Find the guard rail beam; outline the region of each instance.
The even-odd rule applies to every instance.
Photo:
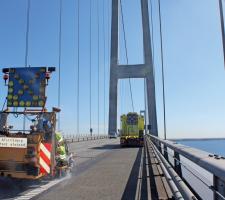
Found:
[[[218,200],[225,199],[225,157],[217,155],[211,154],[207,152],[194,148],[189,147],[178,143],[173,141],[165,140],[159,138],[155,136],[149,134],[145,134],[152,139],[151,140],[155,145],[163,156],[169,163],[168,152],[168,148],[172,150],[173,150],[174,154],[173,156],[174,160],[174,165],[171,164],[171,165],[179,176],[183,179],[182,175],[182,171],[180,159],[180,155],[192,162],[209,172],[213,175],[213,185],[209,187],[213,192],[213,196],[214,200]],[[195,195],[199,195],[196,193],[195,191]],[[195,190],[192,187],[193,191]]]
[[[82,137],[65,137],[66,142],[69,143],[73,143],[87,141],[96,140],[105,139],[109,137],[107,136],[86,136]]]

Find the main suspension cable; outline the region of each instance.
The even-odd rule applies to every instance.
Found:
[[[58,52],[58,64],[59,68],[58,79],[58,108],[62,107],[61,106],[61,61],[62,45],[62,0],[59,1],[60,6],[59,11],[59,35]],[[58,130],[59,132],[61,128],[60,126],[61,124],[60,113],[58,113]]]
[[[30,29],[29,31],[30,27],[30,10],[31,4],[30,0],[27,0],[27,13],[26,28],[26,40],[25,55],[25,67],[28,67],[28,60],[29,44],[29,33]]]
[[[163,106],[164,122],[164,139],[168,138],[167,137],[167,133],[166,120],[166,108],[165,91],[165,84],[164,67],[164,62],[163,45],[163,40],[162,29],[161,8],[161,4],[160,0],[158,0],[159,17],[160,29],[160,37],[161,53],[161,57],[162,73],[162,79],[163,95]]]
[[[79,103],[80,97],[79,99],[80,91],[80,0],[77,0],[77,40],[78,50],[77,54],[78,52],[77,59],[77,135],[79,135]]]
[[[128,57],[127,43],[126,36],[124,21],[123,9],[122,0],[120,0],[121,15],[122,19],[123,35],[125,48],[126,60],[126,61],[127,66],[129,62]],[[132,107],[133,113],[134,111],[134,106],[133,97],[132,90],[131,81],[129,77],[129,86],[131,98]]]

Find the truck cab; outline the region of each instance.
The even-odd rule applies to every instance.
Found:
[[[126,115],[125,114],[120,117],[121,121],[120,134],[121,134],[120,138],[120,142],[121,146],[143,146],[144,142],[144,138],[143,140],[144,134],[144,118],[142,115],[138,115],[138,114],[134,112],[131,112]]]

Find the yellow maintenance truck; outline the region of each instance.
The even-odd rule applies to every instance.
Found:
[[[68,149],[64,141],[58,141],[59,135],[61,134],[56,134],[56,114],[61,110],[58,108],[54,108],[49,113],[45,107],[46,99],[45,92],[51,73],[56,69],[51,67],[29,67],[27,68],[7,68],[3,69],[5,83],[8,87],[8,94],[6,99],[7,105],[0,113],[0,176],[22,179],[37,179],[48,176],[54,177],[69,169],[70,165],[70,160],[68,160]],[[64,151],[59,152],[59,149],[65,149]],[[65,159],[61,160],[63,155]]]
[[[143,140],[144,130],[144,116],[138,114],[134,112],[131,112],[126,115],[125,114],[121,116],[120,138],[120,142],[121,146],[143,146],[144,142]]]

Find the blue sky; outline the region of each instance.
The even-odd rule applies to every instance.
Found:
[[[162,0],[163,44],[164,48],[165,68],[167,124],[168,137],[224,137],[225,127],[225,74],[224,70],[218,5],[218,1],[206,0],[174,0],[166,1]],[[77,64],[77,55],[78,51],[77,40],[77,0],[63,0],[62,33],[62,103],[61,126],[64,132],[70,134],[76,134]],[[31,6],[29,56],[28,63],[32,66],[58,66],[58,41],[59,19],[59,0],[41,0],[37,1],[31,0]],[[26,19],[26,0],[0,0],[0,67],[24,67]],[[89,0],[80,0],[80,131],[81,135],[89,132],[89,22]],[[109,46],[109,22],[111,1],[105,0],[103,13],[103,0],[99,0],[100,52],[99,56],[100,70],[100,132],[104,132],[104,91],[104,65],[106,72],[106,123],[108,119]],[[124,8],[124,16],[127,39],[129,63],[143,63],[140,5],[139,0],[122,0]],[[161,80],[160,46],[158,13],[157,0],[152,0],[153,4],[154,44],[154,55],[156,78],[156,91],[159,134],[163,135],[162,85]],[[92,114],[94,133],[97,133],[97,89],[98,83],[97,78],[98,62],[97,39],[97,0],[92,0],[92,104],[93,110]],[[120,81],[119,98],[119,113],[131,111],[131,105],[128,81]],[[144,106],[143,80],[132,80],[132,86],[135,110],[139,112]],[[48,96],[47,107],[57,106],[57,83],[58,71],[52,77],[47,92]],[[0,86],[0,100],[2,104],[7,91],[2,79]],[[123,38],[121,38],[120,57],[120,62],[125,64],[125,55]],[[103,29],[105,33],[105,49],[104,46]],[[103,26],[103,14],[104,16],[105,26]]]

